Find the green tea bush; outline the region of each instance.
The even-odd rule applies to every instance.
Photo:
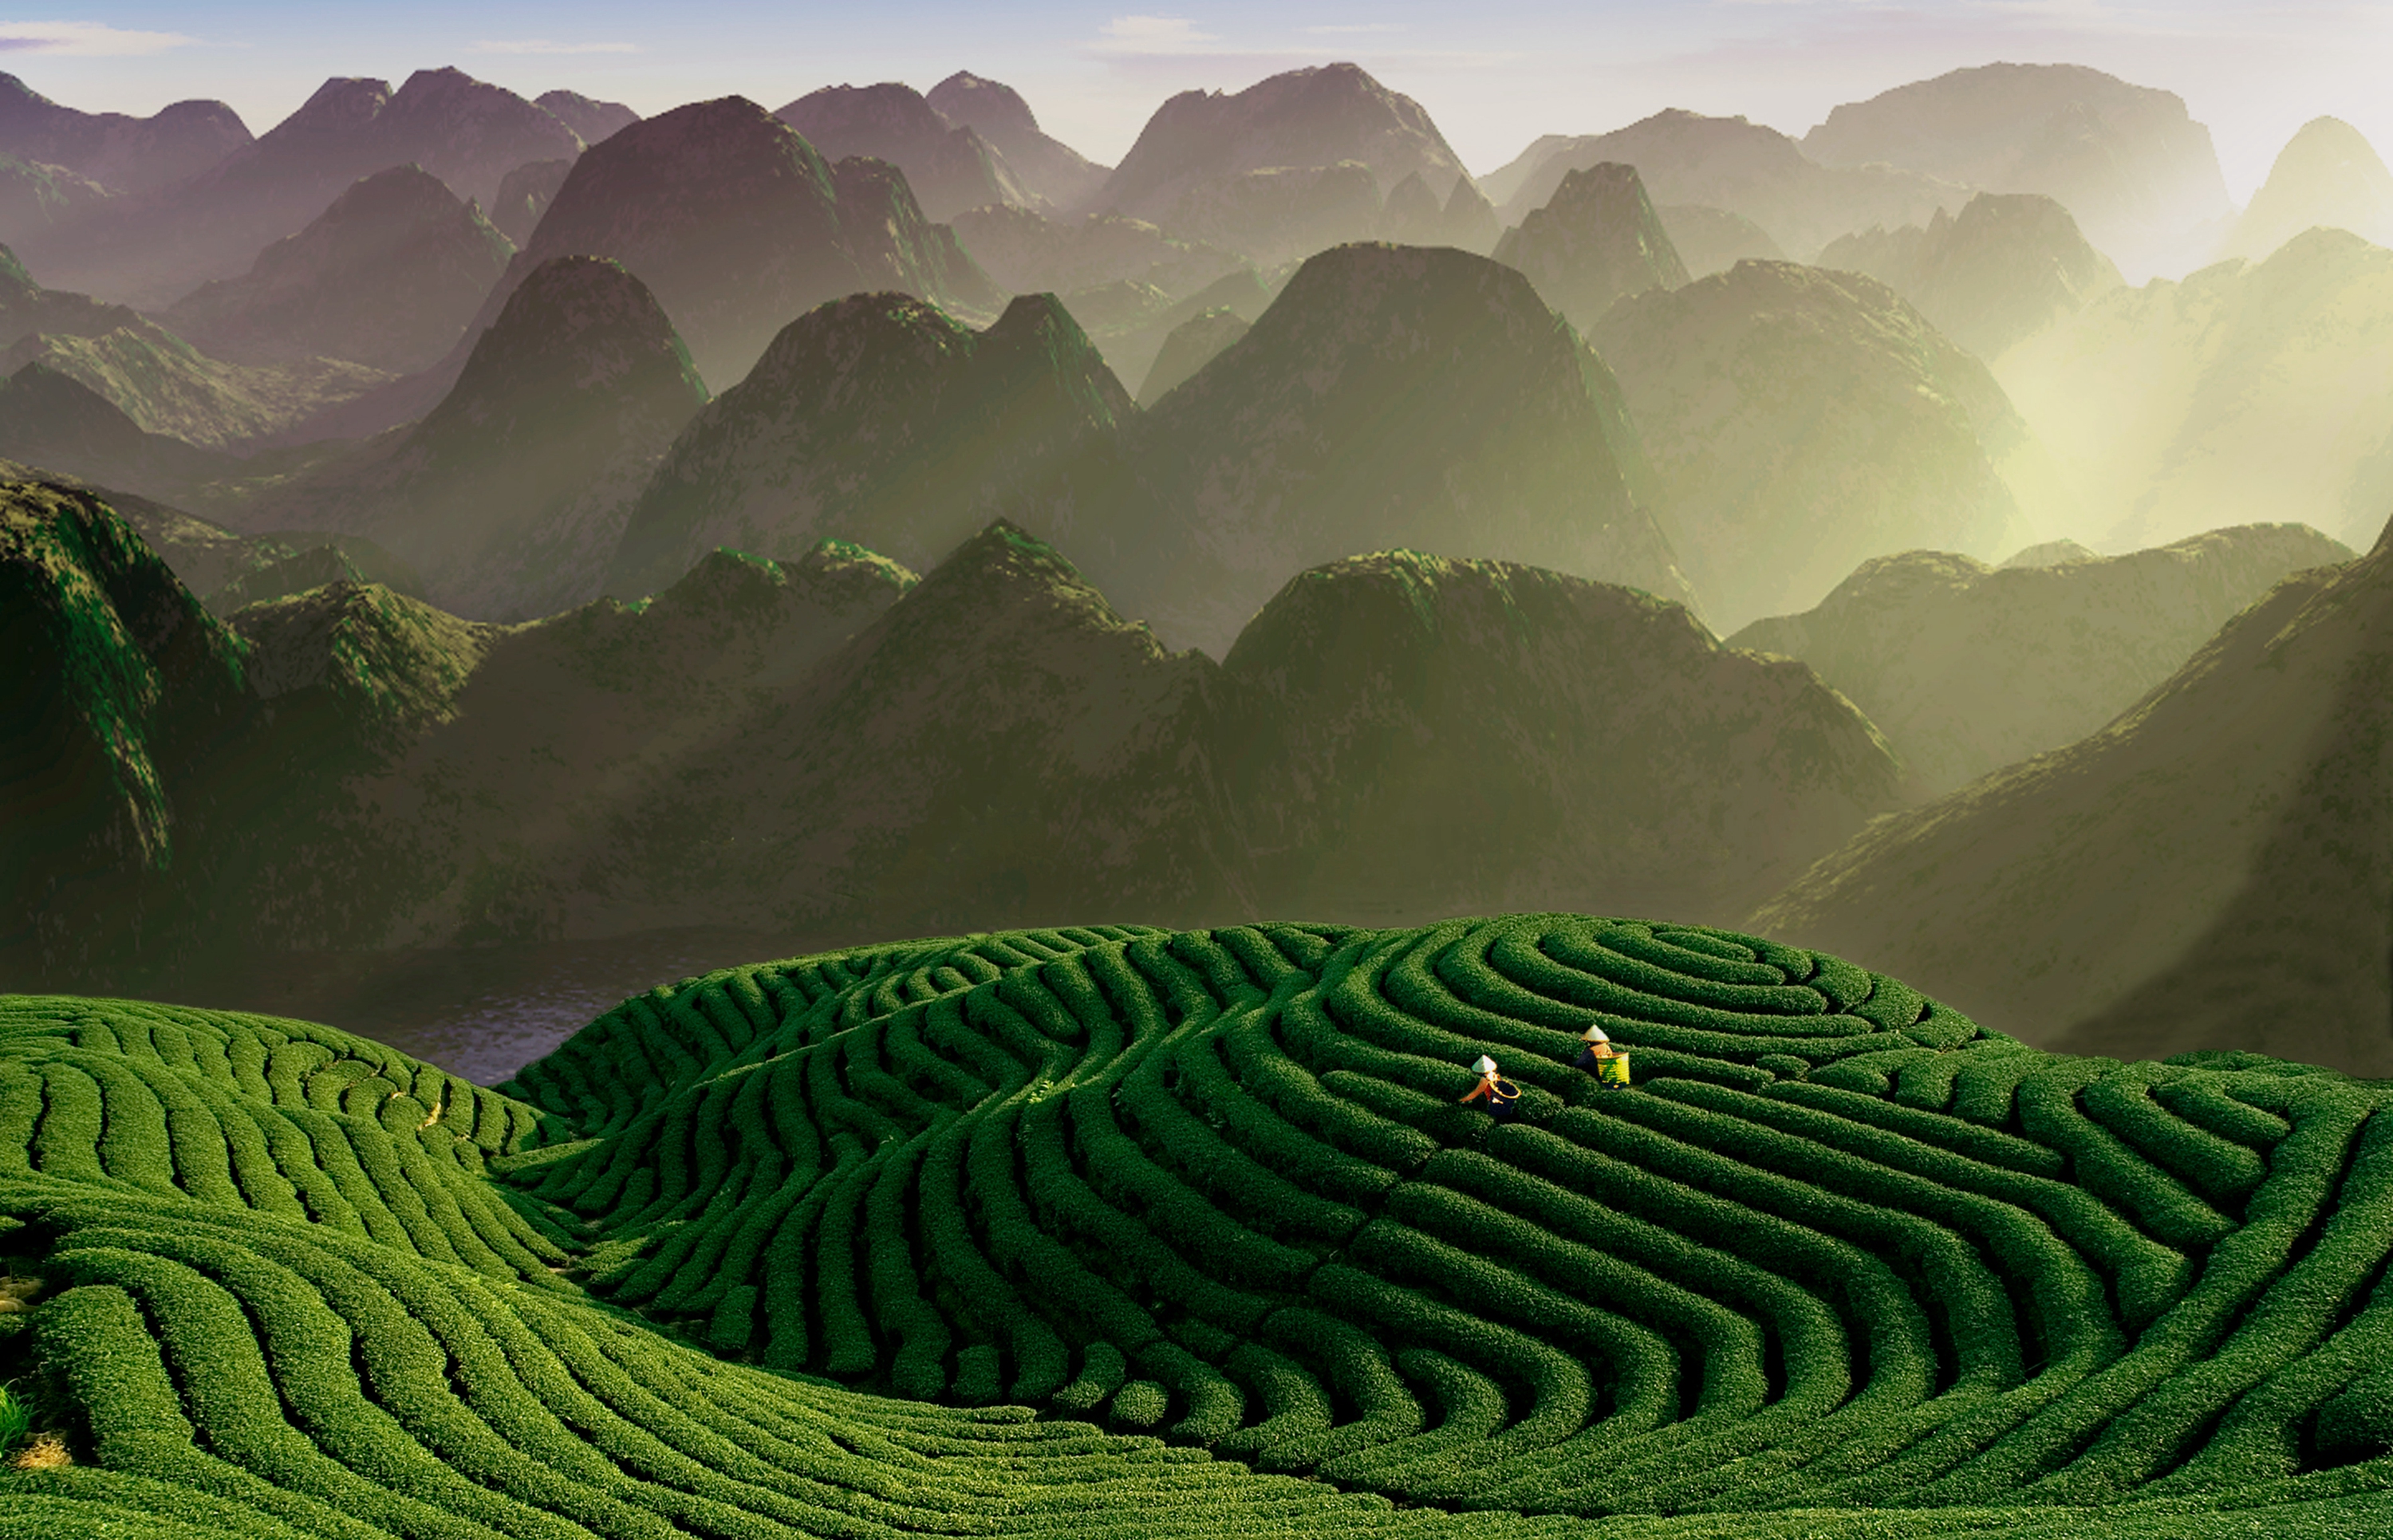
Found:
[[[2034,1511],[2192,1524],[2392,1497],[2393,1139],[2380,1088],[2248,1054],[2136,1067],[2039,1053],[1851,963],[1727,931],[1525,914],[1396,933],[1265,924],[1193,933],[1086,926],[871,946],[721,972],[646,992],[494,1091],[319,1026],[135,1003],[0,998],[0,1230],[20,1220],[46,1289],[25,1326],[76,1463],[0,1481],[0,1530],[108,1523],[140,1501],[163,1523],[213,1534],[1125,1534],[1563,1533],[1591,1518],[1628,1533],[1836,1533],[1863,1507],[1880,1535],[2013,1528]],[[1572,1063],[1590,1021],[1635,1050],[1633,1086],[1603,1092]],[[1458,1103],[1484,1051],[1526,1092],[1510,1124]]]

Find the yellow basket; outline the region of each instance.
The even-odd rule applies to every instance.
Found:
[[[1603,1084],[1626,1087],[1630,1085],[1629,1051],[1615,1049],[1610,1056],[1597,1060],[1598,1079]]]

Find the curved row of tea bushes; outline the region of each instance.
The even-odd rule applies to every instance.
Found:
[[[2367,1352],[2393,1322],[2367,1306],[2393,1247],[2393,1222],[2368,1195],[2381,1088],[2246,1055],[2134,1067],[2039,1053],[1844,960],[1721,931],[1528,914],[1387,933],[1274,924],[1173,933],[1121,926],[958,937],[732,971],[632,1000],[507,1087],[554,1115],[508,1179],[564,1233],[585,1233],[591,1289],[733,1356],[952,1406],[1013,1399],[1420,1504],[1581,1515],[2037,1502],[2115,1507],[2152,1492],[2198,1509],[2393,1492],[2393,1420]],[[1589,1023],[1631,1051],[1638,1085],[1608,1093],[1571,1064]],[[1459,1101],[1484,1051],[1523,1090],[1509,1127]],[[2232,1428],[2235,1460],[2204,1459],[2204,1442]]]

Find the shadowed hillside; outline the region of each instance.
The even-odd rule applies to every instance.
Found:
[[[1096,164],[1040,129],[1035,114],[1019,94],[1007,85],[960,71],[933,87],[925,99],[948,123],[971,129],[1001,154],[1023,189],[1061,215],[1079,213],[1103,186],[1111,169]]]
[[[2084,308],[2094,298],[2122,284],[2116,267],[2085,241],[2065,207],[2038,194],[1981,194],[1972,198],[1956,218],[1940,209],[1925,228],[1875,228],[1836,240],[1819,254],[1818,266],[1863,272],[1896,289],[1942,332],[1986,360],[1994,359],[2010,346]]]
[[[1759,620],[1729,637],[1728,646],[1800,658],[1868,714],[1927,792],[1942,794],[1983,775],[2090,735],[2171,676],[2228,621],[2291,572],[2351,560],[2352,551],[2306,527],[2276,525],[2218,530],[2129,555],[2103,558],[2079,548],[2065,560],[2007,560],[1999,570],[1964,555],[1921,550],[1866,561],[1815,608],[1803,614]]]
[[[1752,916],[1755,926],[1901,969],[1983,1020],[2041,1040],[2123,1048],[2242,1048],[2292,1053],[2361,1074],[2392,1075],[2393,838],[2381,789],[2386,782],[2387,606],[2393,599],[2393,549],[2382,542],[2362,560],[2295,574],[2234,620],[2177,672],[2097,735],[1990,777],[1929,806],[1877,821]]]
[[[1548,304],[1583,333],[1589,331],[1617,297],[1654,288],[1678,288],[1690,279],[1633,167],[1604,163],[1565,175],[1550,203],[1530,212],[1517,228],[1507,231],[1495,249],[1494,259],[1524,272]]]

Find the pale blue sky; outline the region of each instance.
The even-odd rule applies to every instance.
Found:
[[[2345,117],[2393,155],[2393,5],[2264,4],[2112,5],[2094,0],[1994,0],[1910,6],[1833,0],[1715,0],[1563,5],[1528,0],[1125,0],[1095,5],[899,0],[877,6],[593,0],[385,5],[347,3],[20,4],[0,0],[0,66],[70,106],[145,113],[182,97],[219,98],[263,133],[331,74],[401,79],[416,68],[451,64],[528,95],[561,85],[651,111],[734,92],[774,107],[821,85],[897,79],[924,89],[961,67],[1020,88],[1049,130],[1099,161],[1118,160],[1160,99],[1186,88],[1237,89],[1280,69],[1350,58],[1423,104],[1473,172],[1493,170],[1541,132],[1601,133],[1667,106],[1745,115],[1799,136],[1837,103],[1955,68],[1999,59],[2079,62],[2178,93],[2213,130],[2231,192],[2246,199],[2291,132],[2321,112]]]

